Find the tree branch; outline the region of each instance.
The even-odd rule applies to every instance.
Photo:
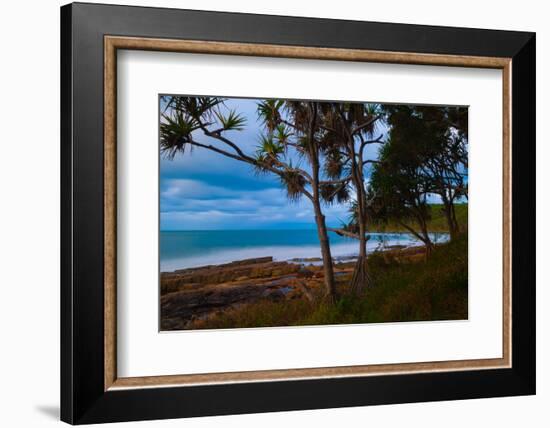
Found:
[[[425,244],[427,245],[429,244],[429,240],[425,240],[427,239],[421,235],[415,230],[411,227],[405,223],[401,221],[398,221],[398,223],[416,237],[420,240]]]
[[[378,115],[374,117],[362,124],[357,126],[351,133],[353,135],[361,131],[379,119],[382,116]]]
[[[327,230],[335,233],[340,236],[343,236],[359,240],[360,238],[360,236],[358,235],[340,228],[335,228],[327,227]]]
[[[372,144],[382,144],[385,142],[383,141],[382,140],[383,134],[380,134],[380,135],[378,138],[370,140],[363,140],[362,138],[361,149],[361,153],[367,145]]]
[[[246,160],[249,158],[247,157],[242,157],[236,154],[231,153],[219,148],[212,145],[200,143],[194,140],[193,140],[188,143],[191,144],[191,145],[207,149],[218,153],[230,158],[236,159],[237,160],[246,162],[250,164],[254,165],[258,164],[251,157],[252,161]]]

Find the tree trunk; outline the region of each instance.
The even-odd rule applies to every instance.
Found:
[[[460,233],[460,229],[456,216],[456,212],[454,203],[451,200],[451,218],[453,223],[454,231],[455,236],[459,234]]]
[[[363,171],[363,161],[362,152],[360,152],[358,162],[356,161],[354,143],[354,139],[352,138],[348,141],[350,156],[352,159],[351,167],[352,171],[352,181],[357,193],[357,218],[359,229],[359,253],[350,285],[351,292],[356,295],[362,294],[363,290],[371,285],[371,279],[369,273],[367,261],[367,213]]]
[[[428,241],[424,242],[425,246],[425,260],[427,261],[431,255],[433,250],[433,245],[431,241],[430,240],[426,240]]]
[[[325,219],[325,217],[322,213],[319,200],[314,200],[313,203],[317,228],[323,262],[325,289],[325,296],[329,302],[334,303],[336,299],[336,290],[334,276],[333,265]]]
[[[419,218],[419,225],[421,230],[421,234],[423,238],[422,240],[424,243],[426,248],[425,257],[426,262],[431,255],[433,248],[433,244],[430,239],[428,229],[427,231],[427,226],[426,222],[424,218]]]
[[[451,242],[455,239],[459,232],[455,214],[454,209],[454,204],[450,200],[446,198],[442,198],[443,206],[443,211],[446,218],[449,230],[450,238]]]
[[[450,240],[452,241],[454,240],[456,236],[456,232],[453,220],[451,211],[450,206],[446,204],[447,205],[444,205],[443,209],[447,222],[450,236]]]
[[[309,152],[312,169],[312,181],[311,185],[312,189],[312,202],[314,210],[323,263],[325,288],[325,299],[332,304],[336,302],[336,289],[333,268],[333,264],[327,230],[325,221],[325,217],[322,212],[320,200],[319,187],[319,172],[320,168],[319,161],[319,147],[314,143],[315,139],[316,122],[317,118],[317,103],[310,103],[311,115],[308,135],[310,143]]]
[[[369,287],[372,283],[368,268],[367,259],[367,245],[366,228],[363,223],[359,225],[359,253],[350,285],[352,294],[358,295],[362,293],[364,289]]]

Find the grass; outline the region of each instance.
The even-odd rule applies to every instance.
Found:
[[[442,210],[443,204],[431,204],[431,218],[428,224],[428,230],[431,232],[448,232],[448,228],[447,221]],[[468,222],[468,204],[455,204],[455,210],[458,223],[462,228],[466,229]],[[387,224],[374,225],[371,229],[378,232],[407,232],[407,230],[402,226],[396,223],[391,222]],[[415,229],[417,229],[417,225],[413,223],[409,224]]]
[[[448,320],[466,319],[468,315],[468,265],[467,232],[452,242],[438,246],[427,261],[411,263],[388,261],[380,254],[374,254],[369,259],[369,265],[374,284],[360,297],[348,295],[345,290],[350,277],[339,278],[340,297],[335,305],[312,302],[301,299],[279,302],[267,301],[249,305],[221,314],[214,318],[198,322],[193,328],[234,328],[280,326],[347,324],[408,321]]]

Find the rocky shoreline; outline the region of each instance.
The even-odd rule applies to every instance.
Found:
[[[288,261],[274,261],[272,257],[263,257],[237,261],[225,264],[203,266],[161,273],[160,287],[161,295],[161,330],[173,330],[192,329],[203,321],[224,312],[262,301],[282,302],[292,299],[306,299],[313,302],[323,295],[323,270],[319,259],[296,259]],[[424,251],[422,247],[395,247],[381,253],[384,257],[401,262],[423,258]],[[353,257],[335,259],[334,269],[336,280],[344,286],[350,280],[354,266]]]

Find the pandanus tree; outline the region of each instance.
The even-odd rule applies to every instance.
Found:
[[[290,200],[297,200],[304,196],[312,203],[324,267],[325,297],[332,302],[336,299],[336,290],[328,234],[322,207],[321,189],[346,181],[342,179],[323,179],[322,164],[325,149],[319,136],[319,104],[315,102],[307,102],[272,100],[264,100],[258,103],[258,115],[262,119],[265,129],[260,138],[260,143],[256,153],[246,153],[232,137],[232,131],[242,130],[246,122],[245,117],[227,107],[223,98],[211,97],[166,97],[160,99],[163,111],[160,128],[161,140],[161,149],[166,156],[171,157],[194,148],[209,150],[219,154],[248,164],[258,172],[274,174],[280,178]],[[308,167],[302,167],[291,159],[295,157],[307,160]]]
[[[307,101],[264,100],[258,104],[258,113],[264,125],[264,133],[261,137],[261,144],[257,153],[257,169],[262,172],[271,172],[270,168],[275,167],[282,170],[280,177],[290,199],[295,201],[305,196],[312,204],[323,263],[325,282],[328,297],[334,301],[335,285],[332,258],[327,227],[322,207],[323,202],[331,203],[335,201],[341,202],[348,199],[347,185],[350,177],[342,177],[342,170],[332,170],[329,162],[329,152],[331,148],[324,137],[326,133],[322,120],[323,103]],[[306,166],[293,165],[292,158],[305,161]]]
[[[338,234],[359,240],[359,248],[358,257],[350,285],[352,292],[358,294],[371,283],[367,262],[367,249],[369,216],[368,207],[369,201],[367,197],[367,181],[365,175],[365,169],[371,164],[377,163],[377,159],[367,158],[367,148],[373,144],[383,144],[383,133],[377,134],[377,129],[382,116],[380,108],[377,104],[357,103],[324,103],[323,108],[323,124],[325,145],[330,148],[327,152],[327,167],[333,164],[338,165],[347,170],[350,178],[350,182],[355,194],[355,200],[353,204],[353,221],[344,228],[330,230]]]

